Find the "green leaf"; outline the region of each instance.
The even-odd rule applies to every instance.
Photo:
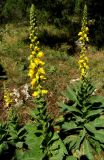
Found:
[[[99,110],[95,110],[89,111],[87,116],[85,117],[88,118],[89,118],[98,114],[98,116],[101,112],[102,114],[103,109],[97,109]]]
[[[93,122],[90,123],[95,127],[104,127],[104,118],[98,117],[100,118],[96,118]]]
[[[104,97],[102,96],[98,96],[94,95],[96,96],[92,96],[90,97],[90,101],[93,105],[93,103],[99,103],[99,102],[104,104]]]
[[[64,95],[70,100],[74,101],[75,102],[79,101],[77,99],[77,97],[75,91],[72,91],[74,90],[69,87],[67,87],[67,90]]]
[[[50,144],[49,151],[50,149],[49,153],[50,151],[52,155],[51,154],[50,160],[59,160],[57,159],[63,160],[63,157],[67,154],[68,154],[67,150],[63,142],[60,138],[58,134],[55,132],[50,142]]]
[[[86,138],[83,143],[83,147],[84,155],[86,155],[87,156],[89,160],[93,160],[95,158],[93,156],[91,147],[89,142]]]
[[[99,141],[101,142],[99,143],[104,143],[104,130],[99,130],[101,131],[97,131],[95,134],[95,139]]]
[[[75,112],[79,114],[81,114],[81,113],[76,107],[76,105],[68,106],[70,105],[65,104],[62,102],[60,103],[59,104],[62,109],[62,111]]]
[[[23,146],[23,142],[17,142],[16,145],[17,148],[22,148]]]
[[[95,134],[96,130],[90,123],[88,123],[84,125],[87,130],[92,133]]]
[[[63,123],[62,127],[65,131],[69,130],[76,129],[78,128],[74,121],[69,121],[71,122],[64,122],[64,125]]]

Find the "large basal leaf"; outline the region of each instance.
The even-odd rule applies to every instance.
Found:
[[[77,135],[69,135],[71,136],[67,136],[64,140],[64,144],[69,144],[69,149],[70,151],[75,144],[76,144],[77,140]]]
[[[88,116],[87,114],[86,118],[91,118],[89,117],[96,116],[98,113],[98,115],[102,113],[103,109],[100,109],[96,110],[88,111]]]
[[[65,131],[69,130],[76,129],[78,128],[74,121],[69,121],[71,122],[64,122],[64,125],[63,123],[62,127]]]
[[[99,102],[103,104],[104,104],[104,97],[102,96],[98,96],[94,95],[96,96],[91,96],[90,99],[89,99],[92,104],[95,103],[99,103]]]
[[[101,131],[97,131],[95,134],[95,139],[99,141],[100,143],[104,143],[104,130],[99,130]]]
[[[67,91],[64,93],[65,97],[69,98],[68,99],[73,101],[76,102],[78,101],[77,98],[75,91],[72,91],[74,90],[69,87],[67,87]]]
[[[63,103],[62,101],[60,104],[59,102],[59,106],[60,106],[62,111],[74,112],[80,114],[81,114],[81,110],[80,112],[76,107],[76,104],[71,106],[68,105]]]
[[[90,160],[94,160],[93,153],[92,154],[92,149],[88,140],[86,138],[83,143],[83,147],[82,145],[83,149],[83,155],[84,155]]]
[[[99,128],[97,127],[101,128],[104,128],[104,118],[100,117],[98,118],[97,118],[92,122],[91,123],[93,126]]]
[[[85,126],[85,130],[86,129],[90,132],[94,134],[96,133],[96,131],[95,127],[90,124],[90,122],[84,125]]]
[[[53,160],[59,160],[57,159],[62,160],[63,160],[63,157],[67,154],[68,154],[67,150],[62,140],[60,139],[59,135],[55,132],[53,136],[53,137],[50,142],[50,146],[49,149],[51,153],[51,157],[48,159]]]

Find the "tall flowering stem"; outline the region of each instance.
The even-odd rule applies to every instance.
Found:
[[[41,85],[42,82],[45,81],[46,77],[45,76],[44,64],[45,64],[42,59],[44,57],[44,53],[40,50],[39,45],[39,43],[37,35],[37,24],[35,12],[35,6],[32,4],[30,11],[30,50],[31,52],[29,58],[30,63],[29,66],[29,70],[28,75],[30,78],[31,82],[31,86],[34,91],[32,95],[35,97],[39,98],[40,97],[44,95],[45,94],[47,94],[47,90],[43,89],[43,87]]]
[[[12,93],[10,93],[8,89],[7,90],[4,83],[4,105],[7,107],[9,107],[12,102],[13,102],[12,97]]]
[[[86,44],[89,40],[88,35],[89,29],[87,25],[88,25],[87,18],[87,7],[85,4],[84,8],[82,21],[82,25],[81,30],[78,34],[79,38],[80,43],[81,41],[81,45],[80,48],[81,46],[80,58],[78,62],[80,71],[81,71],[81,79],[85,79],[87,77],[88,73],[89,66],[89,62],[86,54],[87,54]]]

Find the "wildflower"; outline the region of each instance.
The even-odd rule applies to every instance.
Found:
[[[48,92],[48,90],[42,90],[41,93],[42,91],[42,95],[49,93]]]
[[[5,90],[4,93],[4,97],[5,105],[8,107],[12,102],[12,98],[10,92],[7,90]]]
[[[38,73],[43,74],[45,74],[45,72],[43,68],[42,67],[38,69]]]
[[[37,55],[38,58],[40,58],[44,56],[44,54],[41,50]]]
[[[79,42],[80,40],[82,44],[80,47],[81,47],[80,58],[78,62],[80,71],[81,71],[81,79],[86,78],[89,67],[88,63],[88,59],[86,55],[86,42],[90,41],[89,40],[88,35],[87,37],[89,29],[87,26],[87,6],[85,5],[83,14],[82,25],[81,30],[78,34],[79,38]]]
[[[39,91],[33,91],[35,92],[31,95],[34,97],[38,97],[40,93]]]
[[[33,88],[37,81],[37,79],[35,78],[34,79],[33,78],[31,82],[32,88]]]
[[[31,84],[32,89],[34,89],[34,91],[32,95],[35,97],[39,97],[38,98],[43,95],[47,93],[47,90],[44,90],[42,86],[40,85],[42,81],[46,79],[45,76],[45,72],[44,67],[43,67],[45,63],[43,62],[41,58],[44,57],[44,53],[40,50],[39,45],[38,36],[37,38],[37,33],[36,18],[34,10],[34,5],[32,5],[30,11],[30,39],[31,43],[30,45],[31,53],[29,57],[30,64],[29,65],[29,70],[28,74],[31,80],[30,84]]]
[[[32,69],[30,69],[28,75],[29,76],[32,78],[34,74],[34,70]]]

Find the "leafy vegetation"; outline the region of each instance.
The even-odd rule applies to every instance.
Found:
[[[99,95],[99,89],[94,87],[93,82],[101,87],[100,90],[103,95],[103,88],[104,90],[103,81],[103,53],[98,53],[100,61],[102,62],[102,68],[100,65],[94,54],[92,55],[86,52],[92,53],[87,43],[89,42],[88,33],[90,34],[89,26],[89,22],[87,18],[87,6],[85,5],[82,18],[81,9],[84,5],[84,1],[77,1],[70,0],[70,2],[58,0],[53,2],[50,0],[46,2],[43,0],[39,2],[35,1],[34,0],[35,8],[33,4],[30,13],[30,36],[26,22],[21,28],[21,23],[13,24],[8,24],[2,27],[0,37],[0,59],[2,73],[6,74],[8,79],[4,81],[6,82],[1,88],[2,92],[0,94],[0,110],[3,120],[0,121],[0,159],[15,160],[35,160],[79,160],[84,159],[88,160],[103,159],[104,141],[103,139],[104,135],[104,97]],[[6,1],[1,1],[1,8],[5,8],[2,14],[5,20],[9,20],[10,16],[11,17],[15,8],[15,18],[20,18],[27,13],[28,18],[28,8],[31,2],[17,0],[15,5],[11,0]],[[81,30],[77,36],[79,29],[75,31],[76,26],[80,26],[81,18],[82,22]],[[80,75],[80,80],[78,77],[78,63],[81,72]],[[66,89],[67,84],[70,84],[66,91],[62,96],[62,91]],[[91,3],[89,1],[88,5],[89,17],[90,15],[90,7]],[[79,40],[75,43],[79,43],[79,48],[74,44],[76,39]],[[95,74],[99,74],[99,79],[91,75]],[[94,68],[89,68],[89,60]],[[63,101],[57,104],[56,103],[57,99]],[[52,109],[53,109],[55,116],[52,118]],[[23,121],[24,114],[26,114],[25,121]],[[72,26],[69,32],[67,27]],[[71,46],[69,46],[68,41],[70,37],[70,42]],[[27,73],[30,77],[30,83],[28,79]],[[64,26],[67,21],[67,24],[64,31]],[[30,45],[30,57],[29,54],[29,43]],[[45,24],[45,19],[47,19],[47,24]],[[40,47],[39,39],[42,44]],[[47,87],[48,91],[43,89]],[[28,4],[24,7],[25,2]],[[45,52],[47,56],[43,56]],[[94,57],[94,61],[90,58]],[[78,53],[75,55],[75,50]],[[44,49],[42,52],[40,48]],[[56,106],[58,110],[56,113]],[[79,56],[79,50],[80,52],[80,59]],[[9,4],[13,4],[10,7]],[[5,115],[3,118],[3,112]]]

